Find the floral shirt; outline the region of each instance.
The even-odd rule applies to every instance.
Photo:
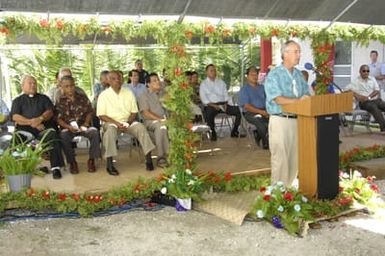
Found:
[[[93,112],[92,105],[87,96],[75,92],[75,97],[74,101],[64,95],[59,98],[59,100],[55,106],[55,113],[57,114],[57,118],[61,119],[68,124],[72,121],[76,121],[79,126],[83,125],[86,119],[87,115]]]

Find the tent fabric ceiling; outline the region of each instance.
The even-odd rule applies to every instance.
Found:
[[[178,15],[212,17],[224,18],[263,19],[325,21],[332,21],[352,3],[355,3],[336,21],[341,22],[363,23],[373,25],[385,25],[385,19],[382,17],[385,12],[385,5],[383,0],[268,0],[168,0],[67,0],[63,1],[53,0],[0,0],[0,8],[2,11],[23,12],[39,12],[89,14],[97,13],[102,14],[137,15]]]

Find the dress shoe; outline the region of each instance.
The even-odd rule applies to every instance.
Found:
[[[260,145],[262,138],[257,131],[254,131],[254,136],[256,144],[260,147]]]
[[[113,161],[112,157],[107,157],[107,165],[106,169],[109,174],[113,176],[115,176],[119,175],[119,174],[118,170],[114,167],[113,162]]]
[[[61,179],[62,177],[62,173],[61,175],[60,169],[55,168],[55,169],[52,170],[53,178],[54,179]]]
[[[264,136],[266,137],[262,138],[262,148],[268,150],[269,148],[269,143],[268,136]]]
[[[215,131],[211,133],[211,141],[216,141],[217,139],[217,135]]]
[[[146,170],[149,171],[153,171],[154,170],[154,166],[152,161],[150,162],[146,162]]]
[[[87,163],[88,168],[88,172],[92,172],[90,173],[96,172],[95,162],[94,159],[89,159]]]
[[[70,173],[73,174],[78,174],[79,172],[78,165],[76,161],[75,161],[71,163],[70,164]]]
[[[109,174],[113,176],[115,176],[119,175],[119,173],[117,169],[113,166],[112,167],[112,168],[107,167],[107,169],[106,169]]]

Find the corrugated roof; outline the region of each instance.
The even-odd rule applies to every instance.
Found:
[[[0,0],[0,7],[3,11],[32,12],[73,13],[85,13],[92,14],[97,12],[101,14],[141,15],[182,15],[185,9],[185,15],[190,16],[219,17],[217,18],[249,18],[293,20],[328,21],[332,21],[342,13],[347,8],[346,12],[336,21],[370,24],[377,25],[385,25],[385,20],[383,16],[385,12],[385,5],[383,0],[234,0],[120,0],[14,0]]]

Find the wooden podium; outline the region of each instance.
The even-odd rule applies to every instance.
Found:
[[[332,199],[338,194],[339,182],[338,172],[339,154],[339,112],[351,112],[353,96],[352,92],[346,92],[339,94],[316,95],[300,101],[294,104],[282,106],[283,112],[292,113],[298,115],[298,145],[299,189],[310,197],[317,197],[321,199]]]

